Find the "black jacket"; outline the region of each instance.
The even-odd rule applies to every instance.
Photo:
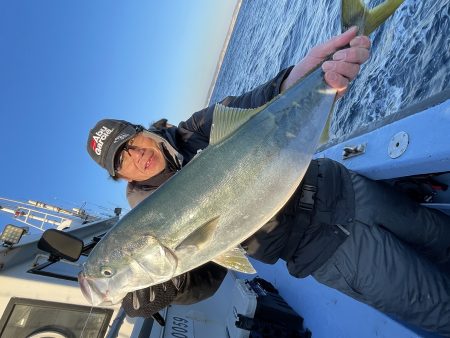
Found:
[[[327,260],[347,236],[334,225],[352,217],[353,213],[350,199],[345,196],[351,196],[351,192],[343,194],[341,193],[346,186],[345,182],[349,180],[347,171],[341,165],[329,160],[323,160],[313,162],[313,170],[309,170],[309,183],[319,188],[315,196],[317,202],[313,210],[305,213],[301,206],[302,184],[283,209],[258,232],[241,244],[250,256],[263,262],[272,264],[281,258],[288,263],[289,272],[296,277],[306,277]],[[183,157],[183,165],[187,163],[202,149],[208,147],[214,107],[213,105],[194,114],[186,121],[180,123],[178,127],[167,125],[165,120],[154,125],[150,130],[162,137]],[[226,269],[214,263],[207,263],[200,268],[187,273],[182,286],[178,291],[173,303],[188,304],[202,300],[210,296],[217,290],[226,274]],[[259,107],[279,94],[281,83],[289,73],[290,68],[280,72],[275,78],[247,93],[237,97],[228,97],[221,102],[230,107],[251,108]],[[128,183],[127,196],[131,206],[135,206],[177,171],[181,168],[173,159],[170,153],[165,150],[166,156],[170,163],[164,172],[146,181]],[[338,206],[344,210],[342,214],[334,212]],[[326,183],[322,180],[326,176]]]

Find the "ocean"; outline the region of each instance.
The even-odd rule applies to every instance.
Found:
[[[330,131],[332,136],[337,137],[349,134],[357,128],[375,121],[434,95],[450,87],[450,0],[406,0],[390,19],[370,36],[372,43],[371,57],[362,67],[359,75],[352,83],[347,93],[336,105]],[[239,95],[267,81],[282,69],[302,59],[310,48],[340,33],[340,1],[320,0],[243,0],[235,24],[211,97],[210,102],[216,102],[229,95]],[[369,8],[379,4],[382,0],[365,1]]]

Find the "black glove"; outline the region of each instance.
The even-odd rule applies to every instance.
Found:
[[[122,302],[122,306],[128,316],[133,317],[141,317],[148,318],[169,305],[176,297],[177,293],[184,281],[186,275],[181,275],[169,281],[129,293],[125,296]]]

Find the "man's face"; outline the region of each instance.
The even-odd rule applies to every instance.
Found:
[[[120,159],[119,166],[116,171],[119,176],[129,181],[144,181],[158,174],[165,169],[166,161],[162,151],[156,141],[146,136],[141,132],[127,142],[127,146],[118,155]]]

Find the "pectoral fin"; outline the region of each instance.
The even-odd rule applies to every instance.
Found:
[[[216,144],[225,139],[252,117],[265,108],[265,105],[254,109],[231,108],[220,104],[216,104],[213,114],[213,123],[210,136],[210,144]]]
[[[240,247],[235,247],[235,248],[215,258],[213,261],[214,262],[229,269],[230,269],[245,273],[252,274],[256,273],[256,271],[252,265],[249,261],[246,255],[244,250]]]
[[[182,241],[175,249],[176,252],[181,252],[193,254],[196,251],[201,249],[210,243],[216,230],[220,217],[218,216],[211,219],[198,228]]]
[[[360,29],[360,33],[367,35],[371,33],[389,18],[404,1],[405,0],[385,0],[384,2],[372,9],[367,8],[362,0],[342,0],[342,18],[341,16],[342,31],[346,30],[352,26],[357,25]]]

